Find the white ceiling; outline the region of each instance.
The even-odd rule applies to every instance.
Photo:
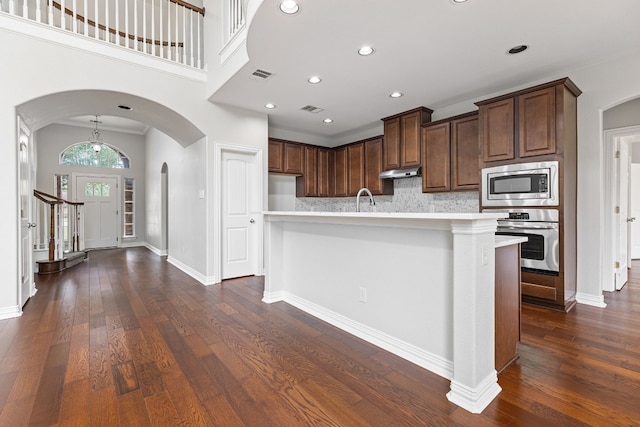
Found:
[[[269,114],[270,128],[299,131],[331,140],[379,124],[379,119],[423,105],[434,110],[543,79],[565,78],[570,71],[640,47],[640,0],[470,0],[463,4],[454,4],[452,0],[411,0],[393,1],[371,0],[299,0],[300,12],[292,16],[283,15],[278,8],[279,0],[265,0],[252,20],[247,37],[249,63],[212,96],[211,100]],[[249,77],[256,68],[272,72],[273,76],[264,82]],[[364,44],[371,44],[377,51],[369,57],[360,57],[355,51]],[[517,55],[506,55],[507,49],[520,44],[530,45],[529,50]],[[317,114],[300,111],[307,104],[325,109]],[[318,74],[324,81],[316,85],[307,84],[307,77]],[[396,100],[387,96],[393,91],[401,91],[406,95]],[[276,104],[276,110],[266,110],[263,106],[269,102]],[[331,125],[321,122],[326,116],[335,120]]]

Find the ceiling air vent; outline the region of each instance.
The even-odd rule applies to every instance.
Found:
[[[257,80],[265,80],[272,76],[273,73],[264,70],[258,69],[256,69],[251,75],[250,77]]]
[[[314,106],[310,105],[306,105],[306,106],[300,108],[301,110],[306,111],[312,113],[318,113],[322,111],[324,111],[324,109]]]

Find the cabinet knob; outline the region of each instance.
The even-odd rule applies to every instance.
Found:
[[[255,221],[252,217],[252,220],[251,218],[249,222],[253,224],[254,222],[255,224]]]

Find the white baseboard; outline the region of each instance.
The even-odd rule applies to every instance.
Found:
[[[215,277],[210,277],[203,275],[197,271],[178,260],[168,255],[167,262],[168,262],[201,283],[206,286],[212,285],[218,283]]]
[[[142,247],[146,247],[148,245],[144,242],[120,242],[122,243],[118,246],[122,248]]]
[[[419,348],[373,328],[367,326],[323,307],[284,291],[268,295],[263,298],[263,302],[275,302],[281,300],[305,312],[383,349],[447,379],[453,379],[453,362]]]
[[[502,390],[497,381],[497,373],[494,371],[484,379],[477,387],[471,388],[458,383],[454,380],[451,381],[451,389],[446,395],[449,401],[472,413],[481,413],[493,400]]]
[[[22,311],[20,307],[18,306],[9,306],[11,307],[6,307],[0,308],[0,320],[12,318],[19,317],[22,315]]]
[[[168,254],[167,250],[161,250],[147,243],[145,243],[144,246],[148,249],[155,254],[159,256],[167,256]]]
[[[595,307],[604,308],[607,306],[604,300],[604,295],[594,295],[577,292],[576,297],[576,302],[582,304],[590,305]]]

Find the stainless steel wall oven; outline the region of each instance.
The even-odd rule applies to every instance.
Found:
[[[521,244],[521,266],[523,271],[558,276],[559,272],[559,211],[555,209],[485,209],[484,211],[508,213],[509,217],[498,221],[497,235],[510,235],[527,237],[528,241]]]

